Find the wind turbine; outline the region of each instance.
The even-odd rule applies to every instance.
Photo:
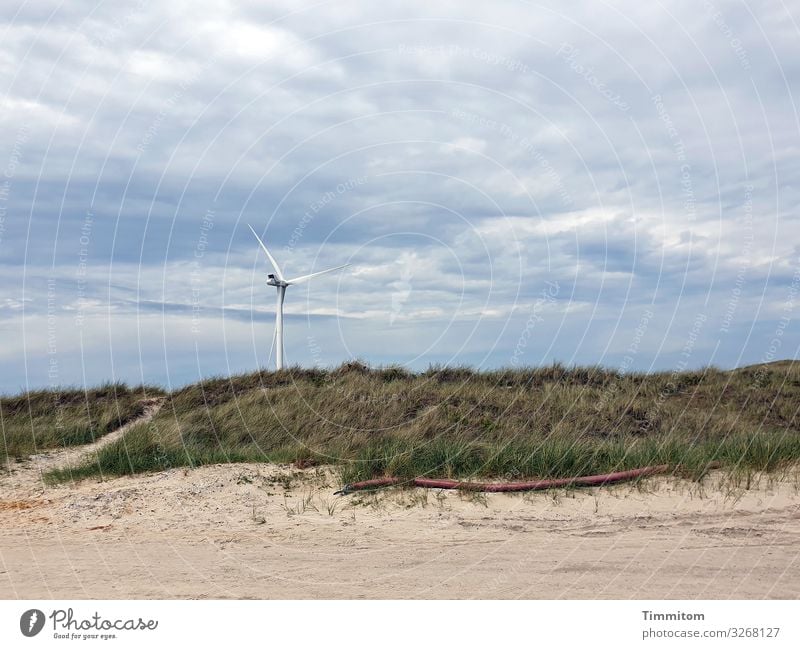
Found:
[[[315,277],[344,268],[351,264],[346,264],[329,269],[286,280],[277,262],[252,227],[248,226],[266,255],[275,273],[269,274],[267,284],[277,288],[277,299],[275,333],[276,347],[276,370],[283,369],[284,354],[283,333],[283,304],[287,287],[305,282]]]

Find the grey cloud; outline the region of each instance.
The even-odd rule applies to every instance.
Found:
[[[8,136],[0,146],[0,176],[12,170],[0,198],[0,270],[8,302],[0,302],[0,320],[10,331],[35,330],[46,308],[47,277],[59,278],[58,309],[73,310],[81,296],[98,306],[86,314],[97,325],[109,317],[130,333],[138,316],[163,319],[164,340],[133,334],[127,345],[113,341],[120,365],[135,375],[140,347],[154,376],[177,383],[195,376],[190,363],[158,363],[160,346],[186,353],[182,338],[197,300],[212,325],[202,340],[206,365],[218,372],[261,362],[274,297],[263,285],[263,264],[244,224],[253,223],[288,266],[302,270],[353,261],[352,274],[291,295],[292,318],[308,320],[325,353],[312,355],[301,331],[291,333],[290,348],[302,362],[335,362],[351,354],[377,361],[507,363],[544,283],[557,281],[560,291],[525,361],[617,362],[646,304],[658,313],[635,361],[638,368],[671,366],[698,311],[718,320],[734,306],[734,322],[726,334],[705,326],[691,363],[757,362],[798,268],[798,143],[796,28],[782,9],[766,2],[742,7],[715,1],[671,7],[564,5],[429,3],[156,3],[136,0],[124,3],[25,3],[5,26],[1,125]],[[9,336],[0,353],[19,369],[27,353]],[[106,379],[109,368],[93,353],[87,371],[91,381]],[[74,360],[75,347],[63,347],[64,358]],[[762,296],[773,308],[755,312]],[[233,333],[217,335],[232,321]]]

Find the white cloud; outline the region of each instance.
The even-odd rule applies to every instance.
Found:
[[[722,339],[720,365],[743,356],[755,363],[798,263],[800,179],[794,26],[768,2],[750,6],[755,18],[720,3],[724,25],[691,4],[660,11],[632,4],[563,6],[553,1],[534,13],[520,3],[266,3],[212,2],[141,3],[25,5],[7,29],[0,61],[4,86],[0,117],[7,136],[0,145],[0,180],[11,171],[0,191],[0,274],[9,288],[0,309],[0,328],[9,333],[1,353],[18,372],[36,351],[19,344],[22,329],[36,340],[46,304],[46,278],[58,278],[58,310],[68,320],[80,307],[96,332],[111,327],[127,335],[110,341],[98,333],[93,339],[102,348],[112,344],[121,366],[140,370],[139,348],[161,378],[189,377],[192,363],[162,360],[164,346],[191,353],[185,330],[199,304],[204,327],[203,352],[211,368],[250,367],[269,333],[273,295],[263,286],[263,268],[243,223],[263,226],[288,267],[303,271],[352,261],[348,274],[291,294],[286,312],[309,323],[331,363],[349,354],[386,361],[389,354],[423,366],[429,359],[503,364],[546,281],[560,286],[532,354],[600,363],[638,323],[642,306],[652,304],[660,319],[640,348],[639,367],[670,365],[658,349],[679,349],[699,309],[710,316],[695,361]],[[100,348],[86,367],[89,381],[102,380],[110,370]],[[734,289],[738,290],[732,333],[722,337],[718,323],[729,311]],[[203,218],[214,213],[203,256],[195,258]],[[296,358],[312,361],[299,328],[291,334]],[[161,333],[142,336],[134,325],[139,317]],[[83,254],[89,267],[81,285],[75,271]],[[75,362],[75,347],[65,343],[60,353]],[[83,233],[87,212],[94,216],[88,236]]]

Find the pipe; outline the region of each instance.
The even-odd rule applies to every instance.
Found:
[[[600,486],[629,480],[646,476],[667,473],[671,467],[665,464],[630,470],[597,475],[532,481],[497,483],[465,482],[446,479],[439,479],[419,478],[407,479],[387,477],[363,481],[346,485],[339,491],[334,493],[345,495],[353,492],[397,485],[406,485],[426,488],[455,489],[470,491],[493,492],[514,492],[540,490],[570,486]]]

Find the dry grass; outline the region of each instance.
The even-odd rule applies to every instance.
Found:
[[[2,438],[0,449],[0,462],[5,463],[8,457],[21,458],[41,450],[87,444],[144,413],[143,398],[164,394],[159,388],[144,386],[131,388],[122,383],[114,383],[87,390],[74,389],[33,391],[20,395],[0,398],[0,431]]]
[[[714,460],[734,470],[772,470],[800,458],[800,430],[797,425],[797,410],[800,403],[800,369],[796,363],[780,363],[725,372],[712,368],[694,372],[618,375],[605,369],[551,367],[477,372],[467,368],[434,368],[417,375],[398,368],[371,369],[360,363],[350,363],[333,370],[306,370],[299,368],[209,380],[174,392],[152,422],[132,428],[125,438],[101,450],[98,462],[75,471],[54,473],[51,478],[61,480],[101,473],[120,474],[227,461],[263,461],[339,465],[343,482],[386,474],[412,477],[418,475],[515,478],[571,476],[662,463],[681,465],[684,474],[698,476]]]

